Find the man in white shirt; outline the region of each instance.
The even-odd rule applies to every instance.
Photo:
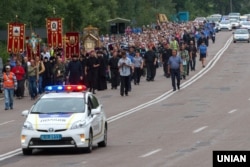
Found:
[[[130,80],[130,76],[131,72],[132,64],[131,60],[126,56],[126,52],[124,51],[121,52],[122,57],[118,62],[118,66],[120,74],[121,81],[120,92],[121,96],[124,96],[124,92],[127,97],[128,95]]]

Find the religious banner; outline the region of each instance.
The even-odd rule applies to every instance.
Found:
[[[24,51],[25,35],[25,24],[21,23],[8,23],[8,34],[7,51],[10,53],[15,53],[13,54],[22,53]]]
[[[66,57],[66,58],[70,58],[73,54],[79,55],[79,33],[77,32],[70,32],[66,33],[65,47]]]
[[[46,19],[47,35],[47,40],[48,46],[54,48],[59,47],[63,47],[63,31],[62,22],[62,18],[48,18]]]
[[[32,34],[31,32],[31,37],[26,37],[26,49],[29,61],[31,59],[33,59],[35,58],[35,56],[39,56],[40,58],[40,46],[41,38],[33,32]]]
[[[168,19],[166,15],[164,14],[158,14],[158,18],[159,22],[168,22]]]

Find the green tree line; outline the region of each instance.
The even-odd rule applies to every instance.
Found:
[[[107,20],[117,17],[125,18],[131,20],[131,26],[140,26],[156,22],[156,17],[157,13],[164,13],[170,19],[180,11],[189,11],[190,19],[191,20],[198,16],[207,16],[214,13],[219,13],[225,15],[232,11],[235,12],[239,12],[242,14],[250,13],[250,0],[41,0],[0,0],[0,30],[7,30],[7,22],[16,22],[14,21],[25,23],[28,28],[30,27],[35,28],[46,27],[46,23],[45,18],[52,17],[60,17],[64,18],[63,23],[64,32],[73,31],[82,31],[83,28],[89,25],[92,25],[99,28],[100,33],[107,33],[108,27]],[[7,55],[5,48],[6,48],[6,41],[0,41],[0,53]]]
[[[174,15],[180,11],[189,11],[191,21],[197,16],[207,16],[214,13],[219,13],[224,15],[229,13],[230,11],[239,12],[243,14],[250,13],[250,0],[42,0],[44,1],[36,0],[0,0],[0,29],[6,29],[7,27],[6,23],[14,21],[24,22],[29,27],[45,27],[45,18],[50,17],[60,17],[64,18],[64,31],[81,31],[82,28],[91,25],[99,28],[101,32],[105,32],[108,26],[106,21],[116,17],[120,17],[132,20],[131,24],[134,26],[139,26],[151,23],[156,21],[156,13],[163,13],[167,15],[170,20],[172,15]]]

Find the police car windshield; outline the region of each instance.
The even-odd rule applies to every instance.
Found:
[[[33,107],[31,111],[31,114],[38,114],[36,113],[43,114],[64,113],[83,113],[85,108],[84,100],[81,98],[43,98],[45,99],[40,99]]]

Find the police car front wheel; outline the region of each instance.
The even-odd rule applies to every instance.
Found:
[[[98,143],[98,147],[106,147],[107,145],[107,126],[105,126],[104,133],[103,139],[104,137],[103,141],[102,141]]]
[[[90,129],[88,143],[88,147],[87,147],[83,150],[87,153],[91,153],[93,148],[92,143],[93,145],[93,135],[91,130]]]
[[[31,155],[32,153],[32,149],[26,149],[24,148],[22,149],[23,155]]]

